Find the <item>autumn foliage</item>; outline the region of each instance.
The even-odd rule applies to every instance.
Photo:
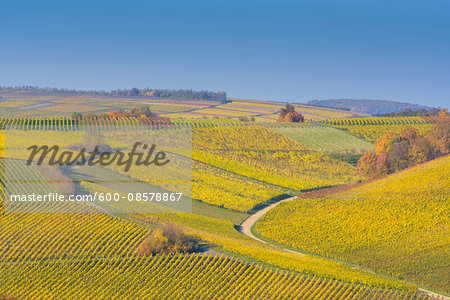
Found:
[[[375,154],[371,151],[367,152],[359,159],[358,164],[358,171],[361,176],[366,177],[371,177],[376,171],[376,158]]]
[[[156,118],[159,116],[158,115],[152,112],[148,105],[141,105],[143,106],[136,107],[129,110],[121,111],[109,111],[108,114],[112,117],[117,117],[122,118],[127,117],[127,118],[131,117],[138,118]]]
[[[450,153],[450,135],[449,131],[450,125],[450,117],[442,117],[440,121],[436,125],[427,137],[427,139],[433,147],[442,153],[446,154]]]
[[[446,108],[441,109],[438,113],[439,118],[440,117],[444,117],[448,115],[449,113],[448,114],[448,109]]]
[[[281,109],[278,120],[280,122],[296,122],[296,123],[300,122],[304,122],[304,118],[303,115],[295,111],[295,107],[290,104],[286,104],[286,107]]]
[[[374,178],[395,172],[427,161],[442,155],[450,153],[450,119],[442,114],[438,121],[428,134],[421,135],[415,127],[407,126],[398,134],[390,132],[379,138],[375,143],[375,153],[371,152],[365,153],[360,159],[358,163],[358,174],[366,178]]]
[[[184,233],[182,229],[175,225],[167,224],[163,224],[153,231],[151,235],[141,243],[138,249],[138,253],[141,255],[148,256],[155,255],[159,253],[189,253],[194,252],[198,250],[198,246],[195,240],[190,236]]]

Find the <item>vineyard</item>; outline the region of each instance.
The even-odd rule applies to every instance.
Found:
[[[281,102],[264,101],[243,99],[229,99],[224,103],[206,100],[171,100],[142,97],[137,98],[129,97],[114,97],[94,95],[88,96],[37,94],[18,91],[14,93],[0,93],[0,116],[13,118],[18,117],[27,117],[32,118],[38,116],[42,118],[64,117],[68,118],[73,112],[82,113],[107,113],[112,110],[119,110],[132,109],[144,105],[148,106],[153,112],[163,117],[173,119],[214,119],[218,118],[235,120],[240,117],[253,118],[258,122],[272,122],[276,121],[278,113],[285,103]],[[355,113],[343,110],[299,104],[295,104],[296,109],[309,120],[322,120],[330,118],[344,118],[354,116],[368,116],[364,114]]]
[[[0,300],[333,300],[450,300],[450,0],[430,1],[198,1],[40,1],[0,0],[0,165]]]
[[[73,112],[84,113],[90,112],[99,113],[106,113],[111,110],[124,109],[131,109],[143,104],[149,106],[154,113],[161,114],[191,111],[199,108],[212,106],[217,104],[217,101],[200,100],[190,101],[178,101],[162,99],[137,98],[129,97],[118,97],[91,95],[87,96],[42,94],[38,93],[31,93],[23,91],[12,93],[0,93],[1,100],[0,103],[0,115],[5,116],[44,116],[48,117],[61,116],[70,116]]]
[[[353,118],[331,119],[320,121],[323,123],[348,132],[353,135],[364,139],[372,143],[389,132],[399,133],[406,125],[417,128],[420,134],[428,133],[438,120],[439,119],[435,117],[370,117],[366,118]]]
[[[288,123],[288,125],[281,124],[267,125],[265,127],[277,132],[300,143],[301,144],[314,150],[347,161],[353,157],[354,155],[357,160],[363,153],[374,149],[373,145],[366,141],[340,130],[329,127],[315,125],[306,126],[302,124],[296,126]]]
[[[428,124],[437,122],[434,118],[414,117],[367,117],[365,118],[349,118],[327,119],[320,122],[322,122],[331,125],[338,125],[336,126],[345,125],[343,126],[350,125],[403,125],[403,126],[407,125]]]
[[[2,230],[0,234],[0,261],[5,262],[20,260],[30,260],[48,258],[68,258],[77,257],[81,258],[90,256],[129,255],[133,253],[135,248],[144,237],[149,234],[148,230],[131,223],[117,219],[102,213],[90,205],[82,203],[64,202],[57,207],[58,213],[45,214],[41,213],[21,213],[20,206],[13,211],[0,215],[0,223]],[[12,169],[19,173],[28,172],[32,174],[17,174],[17,178],[36,179],[39,173],[32,169]],[[28,189],[24,181],[19,189],[30,194],[39,192],[35,183]],[[42,190],[46,192],[57,191],[41,177]],[[4,161],[3,158],[0,162],[0,171],[4,169]],[[2,182],[5,175],[1,173]]]
[[[450,211],[448,178],[450,177],[450,156],[439,159],[333,196],[317,199],[302,199],[294,202],[284,203],[268,213],[257,226],[258,232],[270,239],[302,250],[353,263],[443,291],[448,293],[449,273],[445,263],[449,261],[450,236],[448,218]]]
[[[67,117],[7,117],[0,118],[0,128],[5,128],[9,126],[22,130],[32,129],[39,130],[54,130],[67,129],[71,130],[79,128],[82,126],[99,126],[102,128],[107,128],[115,126],[147,126],[151,128],[154,126],[170,126],[196,128],[204,128],[220,126],[235,126],[243,124],[240,121],[232,119],[187,119],[149,118],[130,118],[98,117],[92,117],[84,116],[79,118]]]
[[[98,297],[108,286],[108,295],[153,295],[154,290],[163,293],[164,289],[158,291],[157,286],[164,285],[166,290],[172,287],[169,270],[175,270],[169,267],[167,260],[173,257],[163,257],[157,258],[166,263],[154,265],[147,259],[136,257],[135,250],[138,244],[150,233],[148,229],[103,213],[98,212],[96,208],[86,205],[84,213],[72,214],[70,205],[65,213],[55,214],[5,214],[0,217],[3,232],[0,236],[2,255],[0,268],[4,276],[0,290],[0,294],[37,299],[42,298],[55,298],[73,295]],[[421,298],[413,292],[397,291],[374,288],[367,285],[396,287],[410,291],[411,287],[392,280],[388,280],[359,271],[349,269],[342,265],[312,257],[299,261],[296,255],[262,247],[246,239],[234,229],[232,224],[214,219],[191,214],[180,214],[180,223],[189,228],[201,227],[196,235],[203,240],[219,245],[231,251],[271,263],[284,269],[294,270],[309,274],[320,274],[325,277],[312,281],[306,276],[295,277],[267,270],[257,266],[243,274],[255,274],[256,277],[247,278],[255,284],[255,293],[275,293],[280,287],[275,281],[266,287],[263,283],[268,278],[278,279],[286,277],[294,280],[289,282],[299,293],[315,291],[320,294],[355,295],[375,295],[388,298],[393,295],[407,295],[413,299]],[[193,263],[186,262],[186,271],[178,274],[184,276],[211,276],[222,273],[227,276],[246,269],[247,263],[241,263],[240,268],[232,272],[223,267],[221,263],[227,263],[222,260],[215,263],[208,260],[202,260],[197,264],[201,269],[191,267]],[[156,286],[147,284],[140,279],[143,273],[150,277],[163,276]],[[189,291],[191,280],[186,279],[186,293],[196,295],[193,291]],[[203,293],[211,286],[193,285]],[[169,222],[177,222],[177,215],[166,215]],[[335,277],[334,273],[340,275],[336,277],[356,284],[350,284],[331,279]],[[80,279],[98,274],[86,283]],[[295,297],[296,293],[291,294],[287,289],[286,298]],[[159,214],[151,217],[165,219],[165,215]],[[215,291],[224,285],[219,282],[217,288],[210,292]],[[137,219],[150,216],[131,216]],[[236,289],[244,287],[242,282]],[[106,271],[108,279],[103,278]],[[31,171],[18,169],[19,172]],[[174,275],[176,281],[180,278]],[[84,205],[76,203],[71,205]]]
[[[54,261],[59,261],[65,265],[77,262],[99,261],[103,262],[121,257],[128,259],[135,257],[135,250],[138,244],[150,233],[148,229],[100,212],[94,207],[85,205],[85,213],[71,213],[71,206],[67,207],[67,213],[53,214],[5,214],[0,217],[3,232],[0,236],[2,255],[2,267],[11,270],[8,266],[14,266],[13,270],[22,274],[30,273],[29,278],[40,278],[39,274],[34,277],[32,272],[47,272],[48,268],[30,271],[28,266],[32,267]],[[296,271],[304,274],[319,275],[329,279],[333,278],[355,283],[383,287],[393,287],[404,290],[411,290],[411,287],[395,280],[386,279],[358,270],[352,270],[344,265],[313,257],[306,257],[299,261],[297,255],[261,246],[256,242],[249,240],[234,229],[232,223],[228,221],[222,221],[216,218],[202,216],[194,214],[166,214],[147,215],[130,215],[131,219],[138,220],[140,224],[149,220],[152,224],[156,218],[162,221],[178,222],[189,230],[194,230],[194,234],[201,240],[218,245],[229,251],[251,257],[259,261],[268,262],[283,269]],[[60,281],[47,281],[50,283],[59,284],[66,281],[73,269],[61,269],[56,273],[62,276]],[[102,265],[110,271],[112,266]],[[16,283],[12,282],[8,287],[14,287]],[[71,205],[84,205],[75,202]],[[133,269],[132,272],[139,272],[139,269]],[[340,281],[335,284],[343,285]]]
[[[281,135],[258,126],[238,126],[225,129],[220,127],[195,130],[193,136],[193,158],[216,167],[228,170],[241,175],[282,187],[291,188],[299,190],[313,189],[324,186],[348,183],[354,180],[355,169],[351,166],[334,160],[322,154],[313,151]]]
[[[176,112],[163,115],[169,117],[198,118],[237,118],[241,117],[252,118],[257,122],[275,122],[278,117],[279,110],[284,107],[285,103],[279,102],[263,101],[243,99],[235,99],[233,98],[227,103],[184,112]],[[294,104],[297,111],[304,115],[307,120],[320,120],[330,118],[343,118],[351,116],[355,114],[348,111],[336,109],[317,107],[299,104]],[[357,116],[367,115],[361,114],[356,114]]]
[[[12,151],[0,161],[0,179],[5,182],[5,161],[9,163],[8,174],[18,181],[9,185],[10,191],[27,194],[56,192],[58,188],[33,167],[23,168],[23,139],[30,139],[37,144],[50,144],[57,140],[66,146],[77,141],[81,136],[78,131],[91,124],[105,130],[105,139],[112,147],[122,147],[135,141],[155,136],[154,132],[186,129],[190,141],[192,133],[192,193],[194,213],[128,213],[120,207],[75,202],[58,203],[57,213],[24,213],[20,203],[0,215],[0,297],[16,297],[20,299],[110,298],[179,298],[196,299],[200,298],[327,299],[428,299],[427,295],[418,293],[416,286],[400,279],[406,279],[423,286],[444,290],[436,278],[444,282],[447,276],[442,269],[446,244],[440,237],[447,233],[443,220],[449,208],[436,205],[439,199],[446,200],[441,191],[445,190],[445,162],[409,175],[391,177],[421,183],[405,190],[394,190],[398,180],[389,179],[381,186],[369,184],[358,192],[349,192],[336,199],[301,200],[303,205],[291,210],[291,203],[269,213],[257,229],[265,236],[278,242],[368,268],[355,268],[349,264],[314,255],[291,253],[277,247],[252,240],[238,231],[240,222],[247,216],[266,204],[306,191],[358,182],[354,166],[335,159],[339,154],[356,153],[372,149],[371,144],[343,131],[311,122],[304,124],[248,124],[229,118],[216,119],[81,117],[6,117],[0,119],[1,129],[12,126],[25,132],[6,142]],[[66,175],[80,182],[78,187],[89,193],[100,192],[126,193],[134,189],[134,184],[126,182],[131,178],[141,183],[165,187],[148,179],[149,170],[139,165],[126,172],[115,165],[95,168],[80,167]],[[212,246],[213,253],[175,254],[146,257],[138,255],[137,249],[158,224],[175,223],[207,248]],[[117,182],[99,183],[83,180],[97,172],[116,175]],[[364,206],[365,212],[357,221],[345,219],[372,199],[380,204]],[[182,161],[190,158],[191,150],[170,149]],[[176,138],[161,134],[155,142],[171,144]],[[185,174],[179,164],[162,172]],[[235,110],[246,110],[249,102],[235,103]],[[387,232],[382,226],[394,216],[396,220]],[[395,125],[348,125],[353,127],[388,126],[403,126]],[[345,205],[346,201],[351,201],[350,212],[344,212]],[[299,222],[302,211],[308,213],[308,218]],[[273,109],[262,102],[258,110]],[[409,193],[417,193],[422,199],[409,198]],[[368,222],[374,226],[357,233]],[[416,199],[413,208],[406,210],[412,199]],[[429,186],[430,190],[425,193],[418,186]],[[348,226],[354,231],[344,231],[338,226]],[[5,135],[0,134],[3,153]],[[108,134],[108,128],[123,128]],[[373,270],[392,276],[378,275]],[[428,123],[413,126],[434,126]],[[433,221],[425,223],[426,215]],[[328,114],[340,114],[331,109]],[[225,254],[217,257],[214,251]],[[348,233],[352,239],[340,235]],[[374,218],[376,208],[380,213]],[[424,173],[436,176],[428,178]]]
[[[156,222],[171,222],[183,226],[193,235],[199,239],[213,245],[216,245],[228,252],[235,253],[240,256],[285,270],[289,270],[313,276],[317,276],[334,279],[342,281],[368,285],[377,287],[390,288],[410,291],[414,290],[414,286],[396,279],[377,275],[370,271],[353,268],[345,264],[312,255],[304,255],[300,256],[295,253],[290,253],[275,247],[257,242],[243,235],[235,229],[235,225],[230,221],[222,219],[220,215],[214,215],[206,216],[195,214],[161,214],[145,215],[141,214],[132,216],[138,221],[144,223],[153,224]]]
[[[276,271],[222,256],[179,255],[175,256],[158,256],[150,258],[138,257],[118,257],[91,259],[57,259],[49,261],[27,262],[19,266],[15,264],[8,266],[0,265],[1,274],[4,278],[3,283],[0,287],[0,293],[14,295],[19,298],[42,299],[66,299],[76,297],[80,299],[143,299],[241,299],[242,295],[248,298],[289,299],[307,298],[312,299],[338,298],[343,299],[390,299],[394,298],[413,299],[427,299],[427,297],[413,292],[397,292],[385,289],[377,289],[362,285],[356,285],[323,278],[302,276]]]
[[[283,192],[272,187],[270,185],[259,182],[253,182],[240,178],[232,173],[222,171],[222,173],[212,167],[199,163],[194,166],[193,175],[193,198],[211,204],[229,209],[245,212],[264,202],[281,195]]]
[[[337,125],[333,127],[347,131],[351,134],[358,137],[363,138],[370,142],[374,143],[377,139],[385,135],[389,132],[399,133],[406,125],[402,125],[396,124],[398,125]],[[420,134],[425,134],[431,130],[434,124],[415,124],[413,125],[407,125],[417,129]]]

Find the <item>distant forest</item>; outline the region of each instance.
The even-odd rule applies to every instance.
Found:
[[[330,99],[328,100],[316,100],[308,101],[307,105],[312,105],[316,106],[333,108],[347,110],[353,112],[364,113],[374,115],[379,115],[391,113],[396,113],[402,111],[408,110],[415,111],[421,110],[428,111],[432,111],[433,108],[427,106],[394,101],[384,100],[353,99]]]
[[[386,117],[390,117],[399,116],[403,117],[416,116],[438,116],[440,109],[436,108],[425,109],[413,110],[408,108],[408,109],[401,111],[397,112],[387,113],[378,115],[376,116]]]
[[[203,91],[194,91],[191,89],[152,89],[148,88],[144,89],[133,88],[129,89],[119,89],[110,91],[96,90],[82,90],[50,88],[42,88],[31,86],[18,86],[14,87],[0,87],[0,92],[15,92],[24,91],[43,94],[51,94],[77,96],[103,96],[126,97],[142,97],[160,99],[189,100],[204,100],[215,101],[223,103],[227,101],[226,96],[226,92],[222,91],[221,92]]]

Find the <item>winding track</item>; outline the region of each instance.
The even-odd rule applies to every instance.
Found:
[[[294,196],[272,204],[262,209],[251,215],[241,224],[240,228],[240,232],[249,237],[262,243],[269,244],[268,242],[264,241],[253,235],[251,229],[256,223],[260,219],[269,211],[274,208],[281,203],[284,202],[292,201],[298,198],[298,196]],[[435,293],[431,291],[420,288],[418,288],[418,292],[428,294],[433,299],[446,300],[450,300],[450,297]],[[303,253],[285,248],[281,247],[277,245],[271,244],[272,245],[281,248],[285,251],[301,255],[305,255]]]
[[[278,205],[283,202],[286,202],[294,200],[298,198],[299,197],[295,196],[277,202],[270,205],[262,209],[251,215],[242,223],[240,228],[240,232],[247,236],[260,242],[268,244],[267,242],[260,239],[253,235],[251,231],[251,229],[258,220],[262,217],[269,211]],[[283,248],[285,251],[302,255],[304,255],[305,254],[299,252],[284,248]]]

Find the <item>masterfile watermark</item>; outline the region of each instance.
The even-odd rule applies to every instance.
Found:
[[[119,166],[125,166],[124,172],[128,172],[133,164],[137,166],[149,166],[153,164],[156,166],[163,166],[169,163],[171,161],[165,157],[168,155],[163,151],[159,151],[154,154],[156,148],[155,144],[150,145],[140,142],[135,142],[130,152],[126,153],[122,151],[118,150],[114,152],[108,151],[99,152],[100,146],[95,144],[93,151],[88,151],[85,147],[78,151],[74,151],[63,149],[62,152],[60,146],[56,145],[49,146],[45,145],[39,146],[34,144],[26,149],[30,151],[30,154],[26,163],[28,166],[32,164],[38,154],[40,154],[36,162],[37,166],[41,166],[46,157],[50,154],[48,162],[48,166],[71,166],[75,165],[80,166],[84,165],[93,166],[97,165],[104,166],[108,166],[115,163]],[[137,151],[141,145],[141,150],[146,151],[146,153]],[[133,160],[135,156],[137,160]]]
[[[65,127],[38,129],[31,127],[10,126],[5,129],[5,181],[5,195],[2,208],[6,213],[79,213],[105,211],[109,213],[133,213],[192,212],[192,136],[190,128],[171,126],[109,126],[95,125],[83,126],[79,125],[74,128]]]

